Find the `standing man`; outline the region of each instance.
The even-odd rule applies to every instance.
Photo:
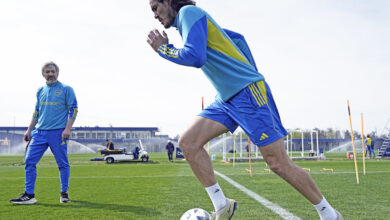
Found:
[[[270,89],[262,76],[258,71],[248,46],[243,36],[231,31],[222,29],[207,12],[196,6],[193,0],[149,0],[155,19],[158,19],[165,28],[175,27],[182,37],[184,47],[179,49],[170,44],[166,32],[161,33],[155,29],[149,32],[147,41],[154,50],[162,57],[177,64],[201,68],[216,89],[218,94],[215,102],[200,113],[179,140],[179,145],[195,175],[205,188],[209,195],[216,212],[212,215],[218,220],[231,219],[238,205],[235,200],[226,198],[216,180],[211,161],[207,153],[203,148],[204,144],[213,138],[228,131],[234,132],[238,125],[248,134],[253,142],[258,146],[265,160],[273,171],[294,187],[314,205],[322,220],[329,220],[344,219],[325,199],[309,174],[299,167],[288,157],[283,145],[283,138],[287,133],[283,127]]]
[[[170,162],[173,162],[173,156],[174,148],[175,148],[173,144],[169,139],[168,142],[166,146],[166,149],[168,154],[168,158]]]
[[[53,62],[47,62],[42,68],[42,74],[46,81],[46,85],[38,89],[36,96],[37,100],[34,114],[31,122],[27,130],[24,135],[24,140],[31,141],[28,147],[25,160],[25,192],[18,198],[10,200],[11,203],[18,204],[33,204],[37,202],[34,191],[37,174],[36,169],[36,165],[39,161],[49,146],[56,160],[60,173],[61,190],[60,197],[60,203],[66,203],[70,201],[67,191],[69,182],[70,170],[67,153],[68,143],[72,127],[76,118],[78,110],[76,97],[72,88],[58,81],[59,67]]]
[[[373,158],[375,158],[375,153],[372,146],[372,140],[370,136],[371,135],[367,135],[367,137],[365,141],[366,147],[365,152],[366,150],[366,154],[367,156],[367,151],[369,151],[369,157],[371,160],[373,154]]]

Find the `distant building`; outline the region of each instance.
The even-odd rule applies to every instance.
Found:
[[[81,143],[83,142],[98,141],[109,139],[114,141],[115,140],[143,139],[147,139],[156,138],[156,133],[160,130],[156,127],[101,127],[95,126],[97,127],[74,127],[72,130],[71,139],[75,140]]]
[[[105,145],[105,140],[109,139],[115,143],[119,147],[131,147],[137,144],[139,139],[146,143],[155,142],[159,142],[164,143],[168,137],[167,135],[155,135],[160,130],[156,127],[102,127],[97,126],[93,127],[73,127],[71,131],[71,140],[87,145],[90,144],[95,144],[103,146]],[[22,139],[27,127],[0,127],[0,146],[5,146],[6,145],[10,147],[18,145],[22,143]]]

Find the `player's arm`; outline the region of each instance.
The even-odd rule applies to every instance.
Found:
[[[38,121],[38,119],[33,117],[29,125],[27,130],[24,135],[23,140],[27,141],[31,140],[31,135],[32,129],[33,131]]]
[[[169,44],[168,38],[164,31],[162,35],[156,30],[151,31],[148,36],[148,42],[156,52],[158,52],[160,56],[168,60],[181,65],[190,66],[199,68],[203,66],[206,61],[207,57],[207,19],[206,15],[200,13],[195,7],[191,7],[184,10],[180,12],[180,19],[181,33],[184,45],[183,48],[179,49],[175,47],[171,44]]]
[[[72,88],[70,86],[67,92],[67,96],[68,114],[68,120],[65,128],[62,134],[62,138],[69,138],[71,133],[71,129],[76,119],[78,111],[78,107],[77,100],[75,96],[75,94]]]

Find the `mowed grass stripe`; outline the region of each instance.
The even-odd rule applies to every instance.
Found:
[[[57,165],[53,156],[44,156],[38,166],[38,176],[36,190],[37,205],[31,206],[16,206],[9,203],[9,199],[19,196],[24,188],[24,166],[13,166],[13,164],[20,161],[21,157],[0,156],[0,219],[94,219],[174,220],[179,218],[188,209],[197,207],[210,211],[214,208],[204,188],[192,173],[191,169],[186,161],[177,160],[173,163],[168,162],[167,153],[152,153],[150,163],[138,163],[128,162],[109,164],[88,160],[99,155],[69,155],[71,166],[71,177],[69,194],[73,203],[65,204],[59,204],[60,184]],[[354,220],[366,219],[387,220],[390,201],[388,196],[390,184],[390,160],[372,160],[366,161],[367,172],[365,176],[360,174],[360,184],[356,184],[353,160],[345,159],[345,153],[326,155],[329,160],[323,161],[297,161],[300,167],[311,168],[311,174],[327,199],[335,207],[344,215],[345,219]],[[213,164],[214,168],[243,186],[289,211],[302,219],[318,219],[318,214],[311,204],[306,200],[295,190],[274,173],[264,173],[263,169],[268,168],[264,162],[256,162],[252,163],[254,173],[252,178],[246,171],[249,167],[248,163],[237,163],[233,166],[219,161],[220,157]],[[276,214],[217,175],[217,177],[225,195],[238,201],[240,207],[235,214],[235,219],[244,220],[274,220],[283,218]],[[333,168],[335,172],[319,172],[323,168]],[[359,161],[359,174],[362,173],[362,165]]]

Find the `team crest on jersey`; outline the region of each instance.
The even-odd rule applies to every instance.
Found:
[[[62,92],[61,90],[56,90],[55,92],[58,97]]]

